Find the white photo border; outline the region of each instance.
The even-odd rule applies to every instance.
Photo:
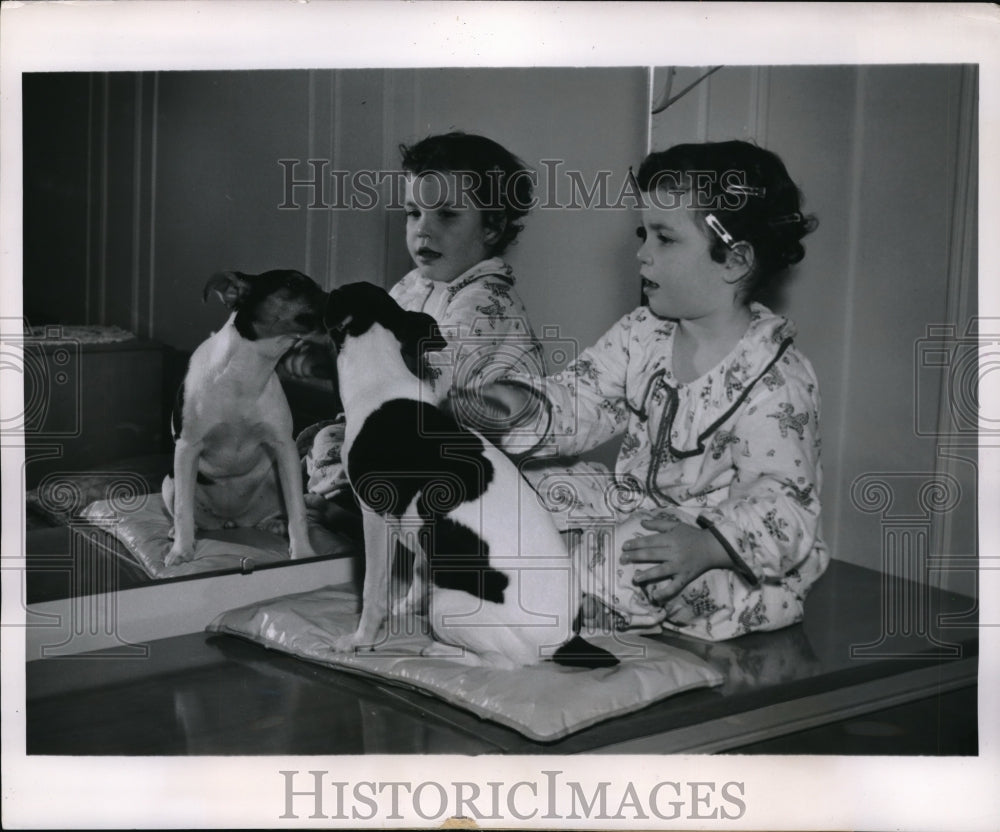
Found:
[[[1000,220],[991,201],[1000,183],[1000,88],[1000,11],[992,4],[780,4],[291,2],[266,1],[3,3],[0,31],[0,289],[5,316],[21,310],[21,150],[19,145],[21,73],[37,71],[132,71],[174,69],[466,66],[637,66],[738,64],[975,63],[980,66],[980,275],[994,275],[1000,260]],[[420,761],[421,778],[543,782],[544,771],[561,770],[588,784],[608,777],[607,772],[625,770],[639,791],[665,779],[743,783],[747,811],[737,819],[702,820],[691,828],[761,829],[824,828],[987,830],[1000,818],[1000,710],[996,706],[1000,673],[1000,629],[983,627],[980,654],[980,754],[974,758],[763,757],[711,756],[549,758],[507,757],[428,757]],[[3,821],[6,828],[159,827],[256,827],[357,825],[357,821],[279,820],[285,802],[278,770],[350,769],[353,780],[411,779],[414,762],[400,757],[304,758],[70,758],[25,756],[23,614],[19,576],[4,568],[2,654]],[[983,466],[980,473],[980,553],[1000,552],[1000,471]],[[984,621],[1000,621],[1000,569],[980,574],[981,612]],[[8,517],[24,507],[16,455],[4,462],[3,503]],[[1000,316],[995,280],[980,280],[980,316]],[[511,817],[479,825],[527,828],[553,825],[541,817],[523,822]],[[0,392],[8,412],[20,412],[21,392],[7,381]],[[3,553],[19,552],[20,542],[7,523],[3,525]],[[378,820],[384,826],[440,825],[409,817]],[[578,828],[607,828],[607,820],[570,821]],[[983,400],[981,406],[996,413],[999,402]],[[633,828],[650,828],[653,821],[636,821]]]

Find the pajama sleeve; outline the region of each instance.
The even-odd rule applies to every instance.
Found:
[[[812,552],[819,536],[821,473],[819,427],[819,394],[815,376],[807,361],[790,349],[756,388],[734,426],[721,427],[706,452],[731,454],[735,474],[726,500],[702,512],[699,524],[713,532],[730,554],[739,573],[751,583],[778,581],[802,565]]]
[[[511,375],[510,381],[530,388],[539,398],[541,405],[538,417],[530,423],[517,427],[504,442],[505,448],[524,447],[526,438],[530,438],[539,452],[543,447],[548,455],[573,456],[596,447],[623,433],[627,424],[626,382],[632,322],[629,315],[617,322],[595,345],[586,349],[559,374],[540,378],[533,378],[520,374]]]
[[[436,390],[444,394],[454,386],[461,389],[477,384],[492,382],[517,371],[530,375],[543,375],[541,348],[532,334],[525,307],[508,282],[498,279],[487,278],[461,290],[448,306],[438,324],[449,346],[445,354],[429,357]]]

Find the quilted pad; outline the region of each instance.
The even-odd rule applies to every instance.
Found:
[[[152,494],[133,509],[125,510],[104,500],[93,502],[82,512],[82,516],[118,539],[129,551],[150,577],[160,579],[207,572],[240,570],[247,571],[257,565],[288,560],[288,542],[286,538],[262,530],[246,528],[197,532],[194,555],[191,560],[168,567],[163,563],[170,549],[172,521],[165,509],[160,494]],[[310,524],[310,537],[318,553],[331,555],[349,552],[357,547],[350,538]]]
[[[690,653],[638,636],[587,635],[588,640],[616,654],[622,661],[617,667],[594,670],[559,666],[551,662],[517,670],[499,670],[470,666],[445,658],[420,656],[421,649],[430,643],[425,619],[417,618],[410,631],[388,634],[376,650],[350,654],[332,653],[331,646],[335,636],[353,631],[357,625],[359,602],[354,594],[332,586],[272,599],[225,612],[209,625],[208,631],[234,635],[311,662],[419,690],[486,719],[493,720],[537,741],[554,741],[595,724],[637,710],[682,691],[721,684],[724,677],[710,665]]]

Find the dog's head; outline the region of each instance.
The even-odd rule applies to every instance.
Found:
[[[239,333],[250,341],[285,336],[297,337],[323,333],[322,319],[327,294],[309,277],[295,270],[272,270],[256,275],[233,271],[217,273],[208,280],[203,290],[203,300],[207,300],[213,292],[232,310],[236,311],[235,325]]]
[[[368,331],[373,324],[379,324],[394,335],[400,343],[402,356],[416,363],[426,352],[445,349],[447,343],[433,318],[425,313],[405,311],[384,289],[367,282],[355,282],[333,290],[328,295],[323,321],[328,333],[338,349],[342,348],[346,339],[350,337],[359,337]]]

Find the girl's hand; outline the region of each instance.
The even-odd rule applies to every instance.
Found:
[[[336,379],[336,364],[329,347],[322,344],[310,341],[300,341],[287,351],[280,360],[278,365],[283,374],[289,377],[301,379],[305,378]]]
[[[341,476],[334,479],[325,481],[314,487],[310,493],[318,495],[328,501],[332,500],[344,493],[350,489],[350,484],[346,476]]]
[[[502,434],[536,416],[539,409],[538,401],[531,390],[520,385],[501,382],[493,382],[473,388],[453,388],[449,393],[446,407],[460,424],[479,430],[488,435]]]
[[[626,541],[622,547],[621,563],[657,563],[654,567],[636,572],[633,577],[633,583],[646,586],[647,595],[656,603],[663,604],[679,594],[686,585],[705,572],[715,568],[732,568],[732,563],[727,552],[710,531],[685,524],[668,517],[656,517],[643,520],[642,526],[657,533]]]

